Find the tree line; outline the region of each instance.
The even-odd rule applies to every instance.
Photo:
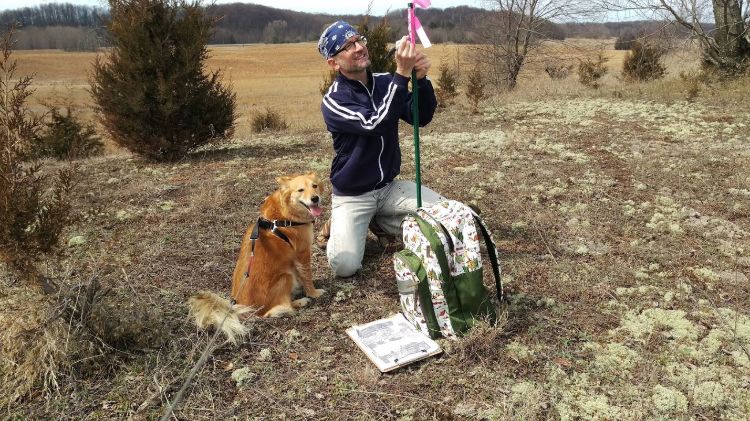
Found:
[[[51,3],[33,7],[27,7],[0,12],[0,24],[6,27],[13,22],[18,22],[22,28],[17,34],[17,49],[44,49],[93,50],[106,45],[105,22],[110,19],[109,11],[103,8],[62,3]],[[218,18],[210,43],[215,44],[272,43],[288,43],[316,41],[323,27],[339,18],[353,22],[359,22],[367,11],[360,15],[338,16],[297,12],[252,4],[233,3],[207,6],[206,11],[208,15]],[[481,35],[480,26],[492,12],[485,9],[466,6],[460,6],[443,9],[433,8],[419,11],[420,20],[427,29],[433,42],[474,43]],[[561,40],[569,37],[614,38],[627,33],[645,32],[659,24],[654,22],[556,23],[546,20],[538,29],[542,38]],[[383,19],[387,20],[395,39],[398,34],[406,33],[405,10],[397,10],[383,17],[370,17],[371,24],[376,24]]]

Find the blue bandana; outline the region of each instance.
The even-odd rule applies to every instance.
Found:
[[[349,38],[356,35],[360,35],[358,31],[342,19],[328,26],[323,32],[318,43],[318,49],[321,55],[326,59],[330,58],[338,52],[344,45]]]

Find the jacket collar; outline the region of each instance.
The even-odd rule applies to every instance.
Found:
[[[368,95],[372,95],[372,90],[374,86],[374,77],[372,72],[369,67],[366,71],[369,83],[369,87],[364,85],[363,83],[358,80],[354,79],[350,79],[340,73],[337,74],[336,80],[340,83],[345,83],[353,89],[362,91],[368,93]]]

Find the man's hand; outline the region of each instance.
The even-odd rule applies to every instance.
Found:
[[[417,62],[417,53],[416,46],[411,44],[405,35],[397,44],[397,49],[395,55],[395,59],[397,67],[395,72],[407,78],[411,77],[411,72]]]
[[[422,52],[417,52],[417,59],[414,68],[416,71],[416,76],[418,80],[423,79],[427,74],[431,66],[431,63],[428,57]]]

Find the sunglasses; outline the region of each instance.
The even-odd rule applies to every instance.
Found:
[[[337,55],[342,52],[347,52],[351,50],[355,46],[353,45],[358,44],[362,47],[365,47],[367,44],[367,38],[363,36],[362,36],[357,39],[351,42],[346,43],[343,47],[338,50],[332,57]]]

